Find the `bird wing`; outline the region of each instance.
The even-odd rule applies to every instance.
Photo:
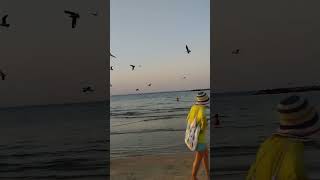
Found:
[[[6,24],[6,20],[8,16],[9,15],[4,15],[6,16],[3,16],[2,20],[3,24]]]
[[[75,27],[76,25],[77,19],[73,17],[72,20],[72,27]]]
[[[187,45],[186,46],[187,51],[189,51],[189,49]]]
[[[66,14],[75,15],[75,13],[67,10],[64,11]]]
[[[116,58],[115,56],[110,53],[110,56]]]

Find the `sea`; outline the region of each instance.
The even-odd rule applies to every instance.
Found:
[[[106,179],[109,173],[108,164],[108,149],[109,131],[107,131],[108,123],[107,110],[108,107],[105,102],[95,102],[93,103],[70,104],[64,105],[55,105],[24,107],[6,108],[0,109],[0,117],[1,121],[0,132],[0,179],[9,180],[27,179],[34,180],[39,179],[43,180],[58,179],[64,179],[95,180]]]
[[[211,136],[213,144],[212,154],[213,158],[213,169],[212,173],[213,179],[228,179],[233,180],[245,179],[251,163],[254,161],[259,145],[275,131],[279,125],[278,115],[276,111],[276,107],[280,100],[290,95],[295,94],[308,98],[310,103],[314,105],[319,113],[320,107],[320,92],[315,91],[313,92],[308,92],[281,94],[252,95],[252,92],[214,94],[214,104],[211,110],[213,114],[219,114],[221,123],[220,128],[211,129]],[[320,159],[316,158],[320,151],[320,134],[305,145],[305,164],[307,172],[311,179],[320,179]]]
[[[6,108],[0,109],[0,117],[1,121],[0,132],[0,179],[81,179],[105,179],[109,173],[109,148],[108,144],[110,141],[110,158],[113,159],[156,154],[172,154],[189,151],[184,143],[185,120],[196,95],[197,91],[183,91],[179,92],[171,92],[110,96],[110,133],[108,129],[108,107],[105,102],[58,105]],[[219,114],[221,123],[219,128],[208,129],[207,138],[208,143],[212,140],[211,148],[213,170],[211,175],[215,179],[244,179],[251,163],[253,162],[260,144],[275,131],[279,124],[276,110],[276,106],[282,98],[292,94],[254,95],[250,92],[242,92],[238,93],[217,93],[210,97],[214,107],[209,108],[212,114]],[[305,162],[307,172],[311,179],[320,179],[320,159],[316,158],[320,148],[320,138],[316,138],[311,142],[305,145]],[[320,110],[320,92],[312,92],[294,93],[308,98],[318,111]],[[210,123],[210,111],[208,110],[207,117]],[[175,101],[178,96],[180,101]]]
[[[112,96],[110,100],[110,111],[111,115],[110,128],[110,151],[111,159],[115,159],[124,158],[132,156],[137,156],[165,154],[172,154],[190,151],[184,143],[184,136],[186,128],[186,118],[191,107],[194,104],[197,91],[181,91],[179,92],[168,92],[141,94],[125,95]],[[207,118],[210,119],[210,106],[207,107]],[[208,127],[207,136],[207,141],[210,142],[210,130]],[[205,91],[209,95],[210,91]],[[179,97],[179,101],[177,101],[177,97]]]

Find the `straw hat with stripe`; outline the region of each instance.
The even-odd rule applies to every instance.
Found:
[[[201,105],[205,105],[209,103],[209,99],[208,95],[204,92],[199,92],[196,97],[196,103],[194,104]]]
[[[306,137],[312,135],[320,130],[320,126],[318,114],[313,106],[310,105],[307,99],[301,97],[296,95],[294,95],[286,98],[281,101],[278,106],[277,110],[280,116],[280,125],[277,131],[277,133],[285,135],[293,136],[298,137]]]

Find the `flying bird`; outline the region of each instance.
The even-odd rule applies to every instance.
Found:
[[[112,54],[110,53],[112,52],[109,52],[110,56],[115,58],[117,57]]]
[[[240,49],[235,49],[237,50],[233,50],[232,53],[233,54],[240,54]]]
[[[0,69],[0,75],[2,80],[5,80],[6,76],[6,74],[2,71]]]
[[[187,45],[186,46],[186,52],[189,54],[191,51]]]
[[[94,16],[98,16],[98,13],[96,12],[90,12],[90,14]]]
[[[136,65],[130,65],[132,68],[132,72],[134,70],[135,66]]]
[[[0,25],[5,27],[9,27],[11,25],[7,23],[7,19],[8,15],[6,15],[2,17],[2,23]]]
[[[95,91],[91,88],[93,87],[87,86],[85,87],[83,87],[82,90],[84,93],[89,92],[93,92]]]
[[[139,89],[136,89],[136,91],[139,91]]]
[[[149,83],[148,86],[150,87],[152,84],[153,83]]]
[[[78,18],[80,18],[80,15],[77,13],[65,10],[64,12],[66,12],[64,13],[71,15],[69,17],[73,18],[72,19],[72,28],[75,28],[77,21]]]
[[[183,79],[186,79],[186,76],[184,76]]]

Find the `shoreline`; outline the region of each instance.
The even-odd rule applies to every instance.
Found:
[[[135,156],[113,159],[110,160],[110,175],[111,179],[122,180],[146,179],[151,180],[164,180],[162,179],[171,180],[181,180],[190,179],[191,177],[192,164],[194,159],[194,152],[183,152],[185,153],[165,154],[155,155]],[[198,172],[198,180],[206,180],[206,177],[204,167],[201,165]]]

